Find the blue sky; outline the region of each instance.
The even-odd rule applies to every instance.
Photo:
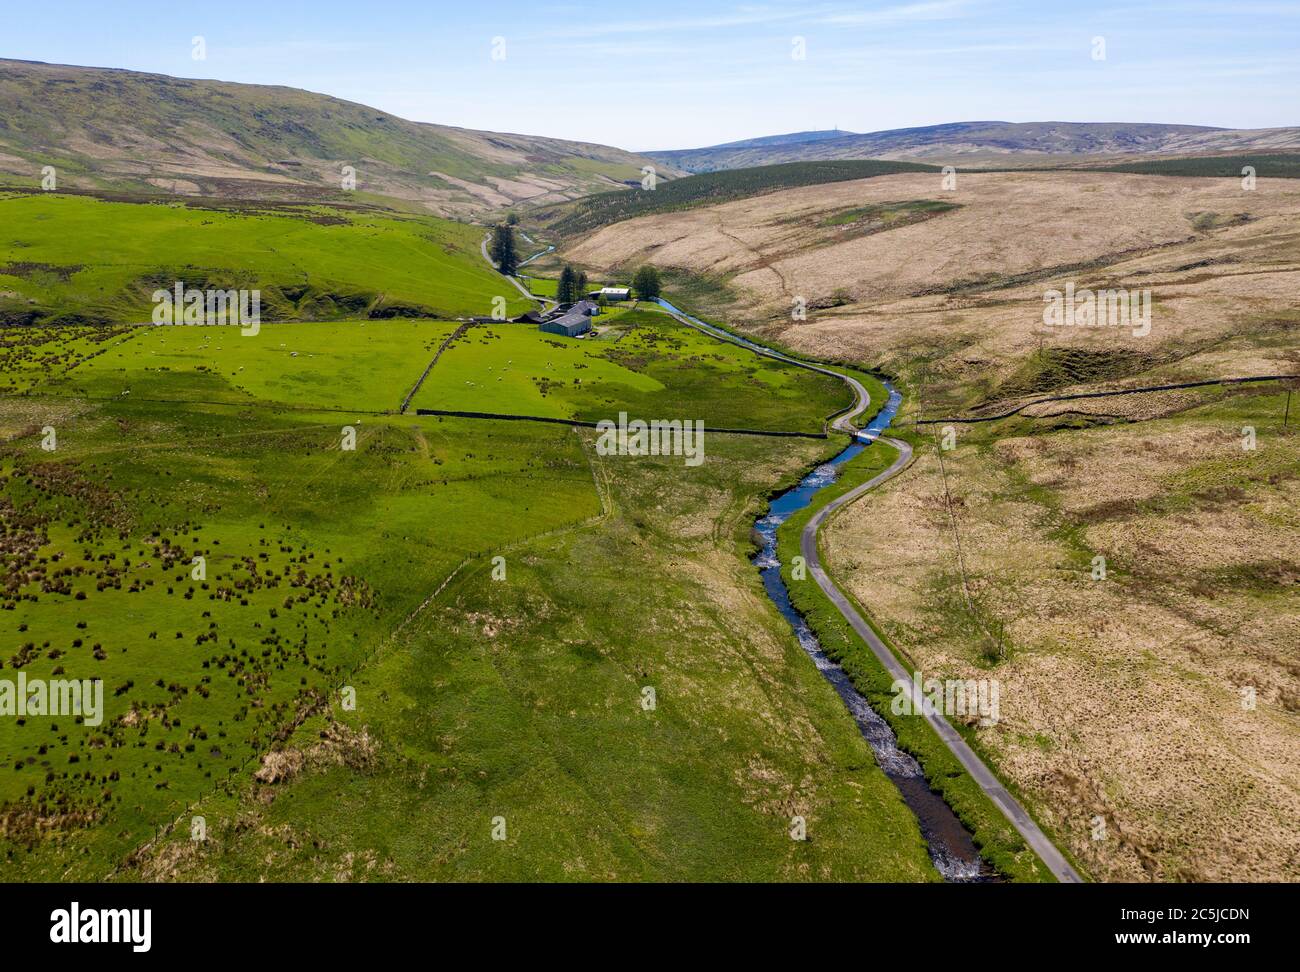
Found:
[[[714,0],[656,0],[652,3],[405,0],[274,0],[61,2],[46,0],[0,26],[0,56],[295,86],[373,105],[413,120],[597,141],[635,150],[691,147],[767,134],[832,127],[865,131],[967,120],[1143,121],[1252,127],[1300,125],[1300,0],[1143,0],[1079,3],[1062,0],[885,0],[728,3]],[[206,41],[206,60],[193,60],[191,41],[198,34]],[[1096,37],[1105,38],[1105,60],[1093,59]],[[495,38],[504,38],[504,59],[492,58]],[[803,38],[806,57],[795,59],[796,38]]]

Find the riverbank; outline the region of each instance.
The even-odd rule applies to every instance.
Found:
[[[835,689],[873,753],[877,764],[898,790],[917,823],[935,868],[946,881],[966,883],[993,880],[998,875],[981,858],[970,833],[925,779],[924,772],[915,759],[899,747],[895,733],[854,686],[845,670],[826,654],[813,631],[793,605],[777,552],[779,527],[793,515],[817,502],[818,493],[835,484],[837,471],[870,447],[864,437],[858,435],[850,444],[769,502],[767,513],[758,520],[754,529],[760,540],[760,551],[753,559],[760,572],[765,589],[824,679]],[[900,396],[894,395],[872,425],[886,425]],[[805,575],[801,569],[791,574],[793,580]]]
[[[836,481],[819,492],[816,501],[788,518],[777,531],[777,551],[781,573],[793,604],[828,656],[844,669],[854,686],[895,733],[900,748],[918,760],[930,787],[939,794],[970,833],[983,858],[1005,877],[1017,881],[1053,881],[1052,875],[1005,815],[1001,813],[925,720],[891,712],[893,679],[812,578],[795,579],[792,572],[795,557],[800,556],[800,538],[809,521],[824,507],[889,468],[899,451],[878,440],[842,468]]]
[[[928,781],[965,780],[969,785],[964,794],[950,786],[967,817],[961,818],[974,836],[981,835],[986,859],[1009,877],[1022,880],[1080,880],[1077,872],[973,749],[944,718],[934,718],[911,719],[910,729],[920,733],[916,741],[939,757],[926,772]],[[681,321],[717,338],[814,371],[840,378],[854,391],[856,402],[829,423],[831,428],[857,435],[853,421],[869,410],[872,400],[867,383],[884,392],[886,387],[876,376],[863,375],[861,380],[848,368],[835,369],[758,343],[718,325],[701,321],[662,299],[657,302]],[[879,657],[854,629],[847,616],[858,613],[847,600],[839,607],[814,583],[821,599],[827,624],[835,625],[838,639],[846,647],[855,643],[866,650],[863,660],[867,670],[878,674],[886,689],[894,682],[885,666],[897,664],[881,640]],[[932,859],[955,877],[967,872],[961,862],[953,859],[952,849],[956,847],[959,860],[961,839],[952,826],[935,826],[945,815],[936,809],[927,812],[932,833],[945,829],[950,847],[937,849]],[[863,487],[891,464],[827,497],[823,504],[809,507],[799,531],[796,549],[801,549],[805,528],[828,507],[853,490]],[[903,398],[890,387],[887,404],[866,429],[865,440],[874,441],[903,407]],[[783,613],[784,592],[776,590],[766,577],[769,596]],[[865,634],[878,641],[878,634],[861,616],[857,618]],[[852,712],[856,702],[837,684],[837,690]],[[858,727],[866,737],[876,730],[859,718]],[[836,582],[825,577],[837,597],[845,597]],[[783,564],[792,562],[789,556],[779,556],[779,543],[772,544]],[[937,782],[931,782],[937,792],[942,792]],[[880,709],[878,698],[871,708]],[[869,691],[859,689],[868,700]],[[810,651],[815,663],[819,655]]]

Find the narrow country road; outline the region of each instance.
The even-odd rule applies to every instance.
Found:
[[[548,298],[538,296],[533,294],[515,277],[502,274],[527,300],[540,302],[544,311],[555,305],[555,301]],[[493,269],[497,269],[497,265],[491,258],[488,251],[488,245],[491,235],[487,234],[481,242],[481,252],[484,259]]]
[[[826,504],[806,524],[800,538],[800,550],[815,581],[845,619],[869,646],[876,657],[894,679],[912,686],[912,675],[829,578],[821,564],[818,549],[819,528],[837,511],[894,476],[907,466],[912,456],[912,448],[907,442],[881,436],[880,442],[899,450],[899,458],[875,477]],[[990,799],[1007,818],[1058,880],[1069,883],[1080,883],[1079,875],[1013,796],[1002,785],[981,759],[952,727],[941,713],[927,713],[925,717],[940,738]],[[925,712],[921,699],[913,698],[914,711]]]
[[[688,315],[665,300],[660,299],[656,302],[666,309],[679,322],[719,339],[745,348],[758,354],[839,379],[849,385],[856,397],[854,406],[834,419],[831,428],[853,435],[858,432],[852,421],[870,406],[870,397],[864,386],[852,376],[817,364],[801,360],[755,343]]]

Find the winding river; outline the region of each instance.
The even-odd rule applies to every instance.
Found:
[[[870,406],[870,396],[861,382],[850,373],[784,354],[688,315],[664,299],[655,301],[684,324],[768,357],[842,380],[854,391],[855,405],[832,421],[832,428],[850,435],[853,443],[776,500],[756,524],[761,550],[754,560],[760,570],[765,588],[818,668],[844,701],[887,777],[897,786],[907,806],[913,811],[937,871],[949,882],[973,882],[999,879],[978,854],[970,834],[939,795],[929,789],[917,760],[900,750],[893,731],[852,684],[844,670],[827,656],[815,635],[793,607],[780,573],[776,552],[776,530],[782,522],[834,482],[839,468],[874,442],[892,422],[903,396],[888,384],[889,401],[862,431],[852,423]],[[1077,883],[1083,878],[996,776],[940,712],[925,711],[925,720],[983,793],[1015,829],[1058,881]],[[912,675],[826,574],[820,564],[816,540],[819,525],[840,506],[849,503],[906,467],[912,453],[911,446],[900,440],[884,440],[899,451],[899,457],[886,471],[821,506],[801,532],[800,548],[819,587],[866,644],[886,671],[906,684]],[[526,298],[533,295],[514,277],[508,277]],[[480,247],[484,260],[492,266],[485,237]],[[524,262],[529,262],[555,249],[550,245]],[[555,303],[548,298],[537,298],[544,306]]]
[[[885,382],[890,398],[863,429],[855,430],[849,422],[868,406],[869,399],[860,384],[839,372],[785,355],[695,318],[662,299],[657,302],[680,320],[716,337],[751,349],[758,353],[846,380],[859,394],[857,409],[837,418],[835,428],[852,433],[853,441],[843,451],[805,477],[798,485],[774,499],[754,527],[762,548],[754,559],[769,597],[791,626],[798,641],[845,704],[885,774],[892,781],[915,816],[935,867],[946,881],[964,883],[997,880],[997,875],[980,856],[969,833],[940,795],[930,789],[918,760],[900,749],[893,730],[852,683],[844,669],[827,655],[814,633],[793,606],[776,557],[778,528],[793,514],[808,507],[820,493],[836,481],[839,469],[870,446],[890,426],[902,403],[902,394]]]
[[[934,865],[946,880],[954,882],[990,881],[995,875],[979,855],[970,835],[941,796],[930,789],[917,759],[900,749],[894,731],[858,691],[843,668],[828,657],[812,630],[793,606],[776,557],[778,528],[792,515],[812,504],[817,495],[835,483],[839,469],[866,449],[891,422],[903,399],[888,383],[889,401],[843,451],[805,477],[798,485],[774,499],[755,527],[762,546],[754,560],[769,596],[791,626],[801,646],[844,702],[887,777],[893,782],[916,817]]]

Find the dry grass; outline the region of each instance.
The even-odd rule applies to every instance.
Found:
[[[827,539],[830,565],[923,672],[955,677],[997,677],[1002,683],[1001,722],[979,734],[1001,772],[1021,789],[1097,878],[1109,880],[1297,880],[1300,874],[1300,612],[1300,483],[1297,438],[1270,437],[1242,470],[1239,440],[1230,429],[1210,420],[1169,420],[959,446],[946,460],[964,562],[984,622],[1004,625],[1010,650],[989,672],[989,645],[968,622],[957,592],[956,544],[935,452],[926,447],[909,473],[839,518]],[[1107,557],[1108,579],[1094,582],[1088,566],[1095,553]],[[1215,478],[1217,466],[1248,484],[1240,496]],[[1244,709],[1242,691],[1253,687],[1257,708]],[[1106,823],[1105,840],[1092,837],[1096,817]]]
[[[331,719],[319,735],[319,741],[308,747],[274,750],[263,754],[260,767],[253,774],[254,779],[263,784],[275,784],[291,780],[307,768],[318,769],[334,766],[345,766],[361,772],[373,765],[379,746],[364,727],[358,731],[343,723]]]
[[[768,262],[786,279],[789,290],[815,300],[845,289],[859,301],[892,299],[988,274],[1015,274],[1188,239],[1196,234],[1191,216],[1204,212],[1270,217],[1300,212],[1300,189],[1287,180],[1264,180],[1254,192],[1245,192],[1233,181],[1110,174],[1049,172],[1030,173],[960,174],[957,191],[943,191],[938,174],[908,174],[793,189],[707,208],[638,218],[602,229],[568,251],[574,259],[604,267],[645,261],[707,273],[735,273],[731,283],[761,307],[781,299],[778,275],[762,267]],[[834,232],[816,225],[824,216],[853,207],[908,199],[931,199],[959,204],[961,208],[929,221],[813,249],[811,243],[834,239]]]
[[[1222,376],[1284,369],[1284,349],[1259,347],[1258,336],[1296,330],[1295,295],[1300,292],[1300,186],[1289,180],[1264,180],[1250,193],[1231,180],[1053,172],[960,175],[956,192],[943,192],[936,175],[902,175],[790,190],[704,209],[639,218],[605,228],[572,249],[569,258],[601,267],[651,262],[720,278],[740,297],[728,318],[814,355],[851,357],[922,382],[947,404],[968,406],[998,395],[999,386],[1041,348],[1128,349],[1169,362],[1168,373],[1180,377]],[[1152,334],[1140,338],[1117,328],[1047,328],[1042,324],[1043,292],[1070,281],[1079,285],[1152,290]],[[961,208],[915,224],[839,242],[819,221],[845,208],[900,199],[932,199],[959,203]],[[790,300],[802,295],[813,309],[806,324],[789,321]],[[1196,218],[1202,213],[1218,213],[1218,225]]]

